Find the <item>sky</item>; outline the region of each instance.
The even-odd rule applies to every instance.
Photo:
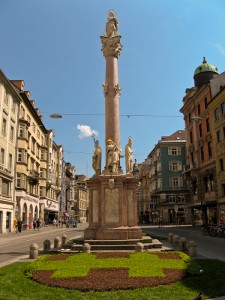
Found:
[[[30,90],[31,98],[44,116],[44,123],[47,129],[55,129],[55,143],[64,147],[64,159],[76,166],[76,174],[84,174],[89,177],[93,176],[92,159],[94,144],[90,134],[95,133],[95,138],[98,139],[103,152],[102,169],[105,165],[105,132],[104,99],[102,85],[105,81],[105,59],[102,54],[100,36],[104,35],[108,12],[111,8],[116,11],[123,48],[118,60],[119,82],[122,89],[120,99],[120,127],[122,155],[128,140],[132,135],[134,156],[138,163],[143,162],[162,136],[172,135],[175,131],[185,129],[183,115],[179,112],[186,89],[194,86],[193,73],[202,62],[204,55],[208,63],[217,67],[220,73],[225,72],[225,0],[219,0],[70,0],[0,0],[0,67],[9,79],[25,80],[25,90]],[[62,114],[62,119],[53,119],[49,116],[54,113]],[[121,165],[125,172],[124,158],[121,158]]]

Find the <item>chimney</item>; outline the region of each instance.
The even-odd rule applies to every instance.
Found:
[[[24,91],[25,84],[24,80],[10,80],[11,83],[19,89],[19,90]]]

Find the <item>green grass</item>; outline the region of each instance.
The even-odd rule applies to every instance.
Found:
[[[65,254],[66,260],[51,261],[47,261],[48,256],[47,255],[40,258],[32,264],[30,266],[27,271],[30,276],[33,270],[51,270],[55,271],[52,277],[55,278],[65,278],[78,276],[82,277],[87,276],[90,269],[103,268],[129,268],[129,273],[128,273],[130,277],[165,277],[163,270],[164,268],[177,269],[187,269],[188,265],[190,264],[190,260],[189,256],[183,253],[179,253],[183,259],[178,260],[176,259],[161,259],[156,255],[150,254],[145,252],[143,253],[131,253],[129,258],[117,258],[97,259],[95,255],[83,253],[78,254],[69,256]]]
[[[217,260],[195,260],[203,272],[198,275],[188,277],[188,278],[180,282],[167,286],[160,286],[152,288],[143,288],[131,290],[110,292],[81,292],[74,290],[68,290],[61,288],[54,288],[39,284],[31,280],[25,273],[26,270],[36,269],[37,265],[41,266],[44,258],[40,258],[42,262],[30,263],[17,263],[4,267],[0,269],[0,299],[3,300],[29,300],[43,300],[52,300],[58,299],[62,300],[71,299],[108,299],[112,300],[123,299],[130,299],[134,300],[139,299],[164,300],[193,300],[200,290],[204,295],[203,299],[207,299],[219,296],[225,295],[225,263]],[[88,264],[91,262],[83,257],[82,264]],[[54,262],[45,262],[46,265],[51,264]],[[195,268],[197,264],[190,265]],[[143,268],[143,263],[139,269]]]

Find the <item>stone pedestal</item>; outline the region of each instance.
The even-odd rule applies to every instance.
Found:
[[[84,239],[105,240],[115,240],[138,239],[142,238],[141,228],[137,224],[137,187],[138,181],[134,177],[122,175],[104,175],[96,176],[96,175],[88,181],[89,195],[89,227],[84,232]]]

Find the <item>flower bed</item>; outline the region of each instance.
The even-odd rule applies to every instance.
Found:
[[[72,289],[76,289],[82,291],[104,291],[124,289],[130,289],[170,284],[182,280],[187,274],[187,265],[189,260],[189,256],[181,257],[184,256],[176,252],[171,253],[144,253],[112,252],[100,253],[83,255],[83,259],[79,260],[78,256],[83,254],[72,255],[53,255],[42,258],[35,263],[31,269],[31,275],[32,279],[42,284],[50,286]]]

